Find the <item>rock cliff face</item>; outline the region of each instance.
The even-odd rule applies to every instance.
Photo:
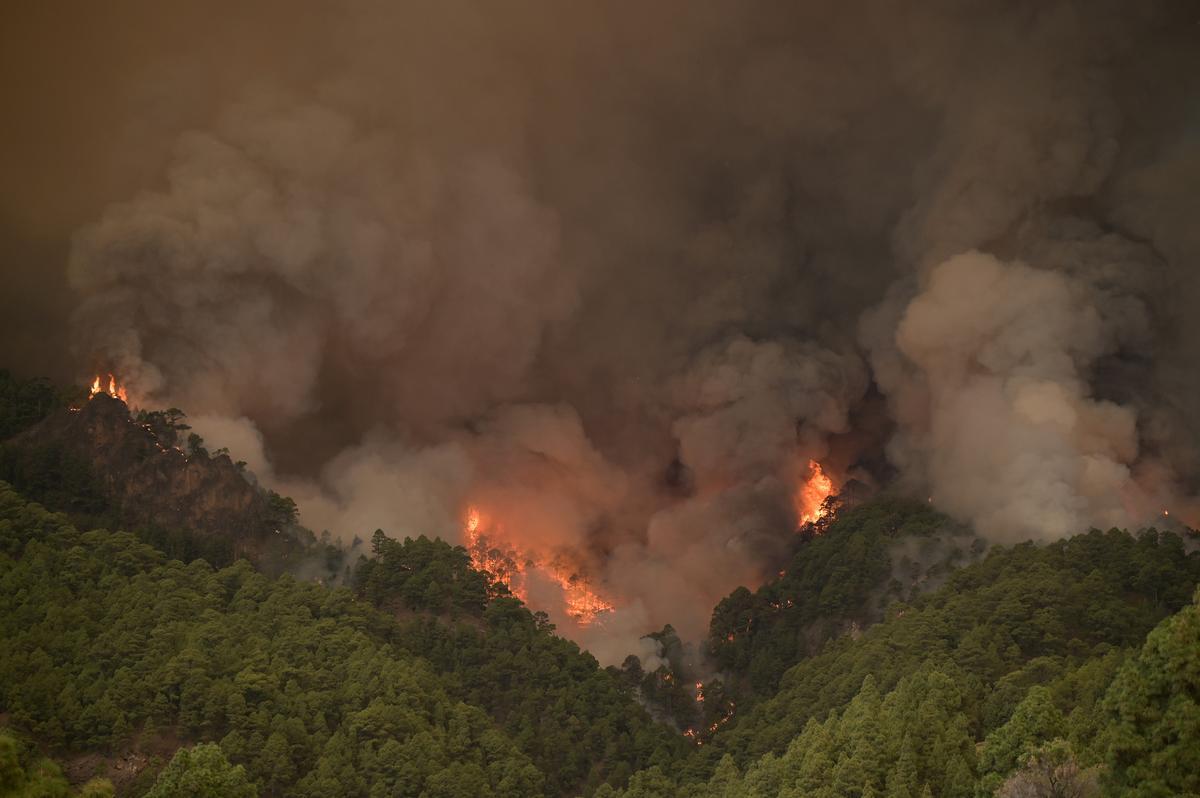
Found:
[[[125,527],[151,526],[166,530],[183,530],[199,538],[217,539],[231,543],[233,556],[245,556],[260,563],[287,559],[301,548],[286,512],[270,494],[248,480],[248,475],[225,454],[188,453],[175,446],[175,429],[155,429],[134,419],[124,402],[100,393],[79,408],[53,413],[40,423],[5,443],[17,451],[51,447],[68,455],[75,461],[86,462],[106,499]]]

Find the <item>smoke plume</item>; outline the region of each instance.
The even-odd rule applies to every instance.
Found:
[[[1060,272],[1036,270],[1022,263],[1004,263],[993,256],[973,251],[952,258],[930,270],[924,289],[908,303],[895,331],[895,343],[908,368],[901,374],[879,369],[881,387],[896,399],[899,427],[890,454],[905,473],[928,484],[933,501],[952,515],[970,520],[981,534],[994,538],[1021,539],[1031,534],[1050,540],[1092,525],[1104,527],[1129,523],[1143,507],[1130,471],[1139,454],[1135,414],[1130,408],[1091,397],[1086,377],[1098,359],[1118,347],[1089,290]]]
[[[871,431],[884,430],[897,488],[917,493],[994,540],[1049,539],[1092,525],[1139,525],[1168,507],[1185,512],[1196,486],[1195,263],[1200,27],[1188,3],[955,2],[749,3],[461,3],[355,3],[346,13],[239,17],[249,46],[146,22],[146,36],[166,38],[141,56],[161,112],[130,106],[127,137],[106,144],[105,162],[130,165],[74,235],[69,261],[77,371],[113,368],[143,405],[183,406],[212,445],[229,447],[269,485],[298,499],[304,524],[348,540],[374,531],[462,540],[464,513],[473,505],[498,522],[492,534],[539,562],[557,562],[616,605],[601,623],[580,627],[545,593],[554,621],[610,661],[636,649],[636,637],[669,621],[686,636],[702,635],[713,602],[737,585],[761,581],[796,529],[795,493],[814,459],[838,481],[879,468]]]

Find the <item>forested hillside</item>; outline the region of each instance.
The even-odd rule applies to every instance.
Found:
[[[231,779],[253,795],[369,795],[380,787],[411,795],[567,795],[619,788],[633,775],[627,796],[876,795],[986,796],[1048,773],[1075,779],[1086,793],[1182,795],[1195,754],[1197,618],[1187,601],[1200,574],[1200,560],[1174,534],[1093,531],[1052,545],[995,548],[983,560],[953,573],[941,588],[889,606],[886,619],[858,634],[844,634],[785,672],[779,689],[696,748],[637,708],[617,677],[605,671],[470,564],[465,551],[426,538],[397,542],[379,533],[351,591],[258,574],[244,561],[222,570],[174,561],[123,532],[85,531],[0,487],[0,608],[7,653],[0,665],[1,697],[7,721],[81,777],[80,758],[131,795],[151,788],[156,770],[177,747],[209,740],[217,745],[174,763],[161,777]],[[57,767],[11,741],[6,749],[13,794],[68,794]],[[897,504],[886,504],[847,516],[845,528],[861,532],[863,518],[896,519]],[[153,755],[137,771],[113,769],[134,750]],[[84,794],[104,795],[104,784],[92,781]],[[926,511],[910,504],[918,524]]]
[[[891,601],[910,598],[942,583],[953,569],[981,556],[985,543],[926,504],[898,497],[881,497],[862,505],[842,509],[833,501],[830,515],[798,549],[784,571],[754,592],[742,587],[720,602],[713,611],[709,642],[715,659],[737,699],[744,704],[775,692],[783,672],[794,663],[816,652],[832,637],[859,629],[879,619]]]
[[[1136,536],[1115,530],[1095,531],[1045,546],[1024,545],[992,549],[984,560],[955,572],[941,589],[891,606],[887,619],[860,634],[842,636],[784,673],[778,693],[741,715],[676,771],[654,770],[638,775],[625,796],[899,796],[1078,795],[1098,795],[1102,785],[1113,795],[1187,795],[1197,790],[1195,761],[1200,754],[1200,650],[1196,605],[1188,605],[1200,574],[1200,554],[1187,552],[1179,536],[1148,530]],[[1055,779],[1073,784],[1077,792],[1037,791],[1036,782]],[[1140,654],[1137,649],[1161,620]]]
[[[548,632],[513,598],[487,599],[485,579],[467,568],[464,553],[437,541],[379,542],[384,555],[377,575],[396,565],[391,577],[368,584],[364,590],[381,605],[393,599],[420,613],[401,620],[344,590],[259,574],[244,560],[220,571],[199,560],[185,566],[122,532],[82,531],[0,485],[0,621],[5,653],[0,669],[0,703],[9,722],[68,760],[74,752],[148,750],[206,740],[216,741],[230,762],[244,767],[264,795],[348,795],[521,796],[574,794],[652,764],[668,764],[684,745],[677,736],[654,724],[593,658]],[[419,599],[405,600],[408,581],[422,586]],[[445,601],[427,588],[433,583],[445,592]]]
[[[810,717],[820,718],[849,701],[869,674],[885,692],[927,661],[951,667],[971,699],[970,727],[984,735],[1006,719],[1025,688],[1060,675],[1076,664],[1111,650],[1138,645],[1156,622],[1186,604],[1200,574],[1200,555],[1187,555],[1178,536],[1149,530],[1135,537],[1119,531],[1093,532],[1043,546],[1029,544],[993,549],[984,560],[954,573],[944,588],[892,606],[887,621],[865,631],[860,637],[843,636],[817,654],[788,670],[777,694],[757,707],[726,735],[722,746],[740,755],[757,755],[776,749],[801,730]]]
[[[26,496],[54,510],[64,512],[81,528],[125,529],[169,555],[185,561],[200,558],[220,567],[242,556],[269,573],[298,569],[302,559],[312,560],[311,572],[324,565],[326,579],[340,577],[342,561],[333,547],[319,545],[314,535],[297,523],[295,502],[263,487],[225,450],[210,451],[177,409],[132,412],[125,402],[101,392],[89,398],[85,392],[55,388],[43,380],[19,380],[0,370],[0,479],[9,482]]]
[[[922,502],[885,495],[834,511],[799,537],[783,571],[753,592],[741,587],[714,608],[709,640],[690,645],[669,627],[651,636],[661,657],[652,671],[632,656],[622,668],[604,668],[488,574],[473,569],[467,550],[424,537],[397,541],[376,530],[348,588],[270,575],[216,542],[214,564],[196,557],[193,534],[163,538],[144,526],[136,535],[88,523],[121,520],[101,490],[99,512],[87,511],[93,473],[78,447],[79,471],[60,471],[65,460],[27,458],[42,445],[35,435],[5,455],[28,489],[59,501],[71,514],[49,511],[3,481],[0,487],[0,796],[130,795],[507,797],[583,795],[668,798],[1078,796],[1170,796],[1200,794],[1200,613],[1194,601],[1200,566],[1195,540],[1164,531],[1094,530],[1049,544],[985,547],[978,538]],[[43,381],[18,382],[0,372],[0,420],[8,436],[26,434],[73,399]],[[141,417],[142,429],[165,441],[159,423],[181,426],[182,415]]]
[[[706,783],[681,787],[659,768],[638,775],[629,789],[618,793],[626,798],[679,795],[689,798],[730,798],[780,796],[999,796],[1006,798],[1081,798],[1102,794],[1148,798],[1200,795],[1200,746],[1196,735],[1200,715],[1200,591],[1192,603],[1154,628],[1144,645],[1130,650],[1113,650],[1086,663],[1076,664],[1028,689],[1007,719],[977,744],[971,717],[977,709],[971,695],[971,675],[951,665],[939,665],[931,658],[903,676],[890,691],[881,691],[874,676],[867,675],[853,699],[819,721],[812,717],[781,751],[764,755],[740,769],[733,754],[724,754]]]

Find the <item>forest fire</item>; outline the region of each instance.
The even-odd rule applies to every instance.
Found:
[[[562,590],[567,614],[573,618],[582,626],[587,626],[602,615],[613,610],[614,606],[592,590],[582,578],[577,575],[564,573],[556,570],[547,572]]]
[[[467,547],[473,567],[477,570],[484,571],[492,575],[496,581],[504,585],[514,595],[523,600],[525,596],[524,582],[525,566],[517,561],[517,552],[511,550],[505,551],[492,547],[489,540],[482,535],[481,528],[485,522],[477,509],[473,507],[468,509],[464,530]]]
[[[93,397],[101,393],[104,393],[113,398],[119,399],[124,402],[128,403],[126,388],[118,383],[113,374],[108,375],[107,385],[103,384],[101,376],[97,375],[91,384],[89,398]]]
[[[826,475],[817,461],[811,459],[808,463],[808,477],[798,488],[794,496],[794,502],[797,519],[800,525],[814,523],[823,517],[829,511],[823,506],[825,501],[833,491],[833,484],[831,479]]]
[[[464,526],[466,546],[474,568],[489,573],[515,596],[528,603],[527,573],[531,570],[556,584],[561,589],[565,613],[581,627],[589,626],[602,615],[613,610],[614,606],[590,588],[585,579],[556,563],[539,560],[512,547],[505,547],[490,540],[482,533],[487,521],[476,507],[470,507],[467,511]]]

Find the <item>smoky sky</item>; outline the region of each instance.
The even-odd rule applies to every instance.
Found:
[[[618,600],[606,632],[613,656],[636,635],[667,621],[696,636],[714,600],[736,585],[759,581],[796,523],[791,498],[811,458],[827,463],[837,480],[888,478],[890,487],[923,496],[993,540],[1051,539],[1094,525],[1139,525],[1169,507],[1187,516],[1195,493],[1198,209],[1200,166],[1200,15],[1193,4],[1100,2],[558,3],[186,4],[63,4],[4,12],[3,87],[9,102],[2,151],[3,359],[19,370],[78,380],[98,368],[117,370],[144,404],[183,406],[211,441],[242,453],[263,480],[297,495],[306,524],[346,538],[375,529],[457,537],[465,503],[481,503],[522,546],[565,560]]]

